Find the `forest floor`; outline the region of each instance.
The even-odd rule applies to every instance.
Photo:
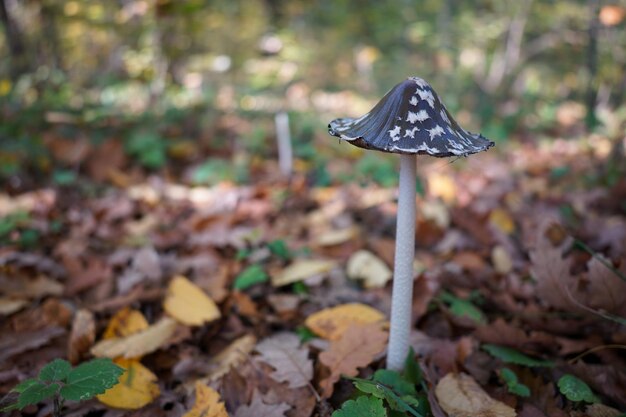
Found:
[[[137,416],[194,415],[326,417],[358,392],[352,382],[341,375],[368,378],[384,367],[390,302],[395,229],[396,195],[394,187],[348,184],[314,188],[300,172],[289,182],[278,180],[273,163],[251,176],[257,180],[244,186],[224,182],[211,187],[192,187],[170,175],[127,176],[127,162],[112,146],[97,157],[84,159],[78,184],[34,187],[0,194],[0,392],[5,405],[16,400],[11,388],[57,357],[79,364],[95,356],[111,358],[128,370],[122,383],[95,400],[65,403],[65,416]],[[626,178],[622,175],[624,151],[602,136],[584,140],[510,145],[456,162],[420,157],[420,174],[426,189],[419,195],[412,344],[421,372],[418,391],[429,398],[432,415],[505,416],[617,416],[626,411]],[[23,415],[50,416],[53,405],[45,402],[25,407]]]

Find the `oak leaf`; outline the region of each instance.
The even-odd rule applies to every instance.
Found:
[[[115,358],[119,357],[130,358],[136,358],[155,351],[164,345],[175,332],[177,325],[176,321],[168,317],[164,317],[156,323],[141,331],[128,336],[103,340],[92,347],[91,352],[95,357],[104,357]]]
[[[626,316],[626,303],[624,303],[624,294],[626,294],[626,281],[622,280],[617,274],[601,262],[598,258],[594,257],[588,263],[589,276],[588,294],[584,299],[589,300],[583,303],[595,308],[602,309],[618,315]],[[604,260],[605,263],[610,263],[610,260]]]
[[[471,376],[463,373],[459,374],[449,373],[439,381],[435,389],[435,394],[438,402],[442,409],[451,417],[515,417],[516,413],[514,409],[507,405],[490,397]]]
[[[286,333],[281,333],[264,340],[256,346],[256,351],[262,355],[257,359],[268,364],[276,370],[269,375],[275,380],[279,382],[287,382],[290,388],[299,388],[307,385],[313,376],[313,363],[308,357],[308,349],[300,347],[300,342],[299,337],[294,334]]]
[[[197,382],[195,386],[196,399],[194,405],[191,410],[184,414],[183,417],[228,417],[224,403],[220,401],[220,396],[218,392],[202,383],[203,382]]]
[[[217,319],[221,316],[220,312],[215,302],[198,287],[186,278],[182,276],[177,276],[172,279],[168,288],[166,297],[163,306],[166,312],[180,322],[187,325],[194,326],[199,326]]]
[[[286,411],[288,411],[291,407],[285,403],[271,404],[266,404],[263,400],[261,395],[258,390],[255,390],[251,401],[249,405],[243,405],[236,409],[234,417],[284,417]]]
[[[348,328],[354,325],[363,325],[373,323],[381,323],[385,320],[385,316],[379,311],[366,305],[358,303],[349,303],[326,309],[317,312],[308,317],[305,322],[306,326],[319,336],[325,339],[336,340],[340,338]]]
[[[340,339],[331,342],[329,348],[319,355],[319,361],[330,370],[330,375],[320,381],[320,386],[323,398],[329,398],[332,394],[334,384],[340,379],[341,375],[354,376],[358,375],[358,368],[366,366],[372,362],[377,354],[381,353],[385,349],[388,335],[386,331],[382,330],[379,325],[375,324],[360,326],[350,326],[343,334]]]
[[[126,371],[120,376],[118,384],[109,389],[103,394],[97,396],[99,401],[108,406],[121,409],[132,410],[141,408],[150,403],[161,394],[160,392],[156,376],[136,359],[127,359],[119,358],[113,361]]]

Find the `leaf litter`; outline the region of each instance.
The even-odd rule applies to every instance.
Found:
[[[117,387],[100,396],[101,403],[68,405],[76,417],[94,410],[137,409],[145,415],[166,415],[166,406],[184,415],[324,417],[339,409],[385,415],[377,399],[355,396],[354,387],[341,376],[368,377],[384,367],[395,220],[394,190],[372,184],[365,188],[342,184],[319,189],[296,177],[291,185],[260,176],[250,185],[218,184],[212,187],[192,187],[149,179],[140,173],[121,175],[128,163],[117,139],[102,142],[111,153],[108,164],[88,156],[83,174],[108,185],[105,193],[80,196],[80,191],[49,187],[16,195],[0,195],[0,212],[4,217],[22,210],[39,225],[61,224],[61,232],[44,231],[38,245],[24,247],[14,242],[0,248],[0,389],[3,394],[57,357],[81,363],[95,356],[110,357],[127,370]],[[618,415],[626,410],[626,357],[625,302],[626,246],[622,205],[600,185],[581,180],[589,169],[602,173],[602,160],[570,165],[571,177],[544,178],[552,167],[572,163],[553,146],[523,148],[497,156],[485,155],[468,160],[462,170],[426,164],[420,169],[428,189],[419,197],[413,339],[433,415],[582,415]]]

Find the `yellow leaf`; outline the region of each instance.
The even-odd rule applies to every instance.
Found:
[[[515,230],[515,224],[512,218],[508,212],[500,208],[496,208],[490,213],[489,218],[489,222],[502,232],[506,234],[512,234]]]
[[[428,176],[428,188],[429,194],[435,197],[440,197],[445,203],[450,204],[454,202],[456,198],[457,192],[456,185],[453,179],[449,175],[433,173]]]
[[[435,394],[442,409],[451,417],[515,417],[516,413],[514,409],[507,405],[490,397],[471,376],[463,373],[459,374],[450,373],[440,380],[435,389]]]
[[[132,410],[141,408],[150,403],[161,394],[157,382],[157,377],[148,369],[135,359],[126,359],[120,358],[113,361],[126,371],[120,376],[119,383],[107,391],[103,394],[97,395],[99,401],[108,406],[121,409]]]
[[[220,402],[220,397],[218,392],[198,381],[195,386],[196,397],[194,405],[192,409],[183,415],[183,417],[228,417],[225,407],[223,402]]]
[[[359,233],[359,229],[355,226],[339,229],[334,229],[326,231],[317,236],[315,240],[316,244],[320,246],[332,246],[341,244],[356,238]]]
[[[273,276],[272,279],[272,285],[275,287],[283,286],[309,278],[315,275],[326,273],[334,268],[337,264],[337,262],[330,260],[298,260],[286,268],[280,273]]]
[[[168,288],[166,297],[163,305],[166,312],[180,322],[187,325],[196,326],[218,319],[221,314],[215,302],[198,287],[186,278],[182,276],[177,276],[172,279]]]
[[[385,321],[385,316],[379,311],[366,305],[358,303],[349,303],[322,310],[313,314],[307,318],[305,322],[306,326],[319,336],[325,339],[334,340],[339,339],[348,328],[354,325],[363,325],[373,323],[381,323]]]
[[[117,312],[110,320],[102,337],[104,339],[110,339],[128,336],[148,328],[149,326],[148,322],[140,311],[131,309],[129,307],[125,307]]]
[[[155,351],[165,344],[175,331],[177,324],[175,320],[165,317],[158,322],[139,332],[123,337],[113,338],[101,341],[92,347],[91,352],[94,356],[114,358],[123,357],[127,359],[132,358],[136,358],[148,353]]]
[[[364,281],[364,286],[367,288],[379,288],[384,287],[387,282],[391,279],[392,273],[386,264],[372,253],[365,250],[359,250],[350,257],[347,264],[347,274],[350,279],[359,279]]]

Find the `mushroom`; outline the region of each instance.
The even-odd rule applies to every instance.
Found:
[[[333,120],[328,127],[330,134],[361,148],[401,154],[400,163],[399,188],[390,331],[387,364],[388,369],[401,370],[409,350],[409,337],[411,326],[411,311],[413,287],[413,261],[415,253],[416,183],[416,155],[429,155],[437,157],[464,156],[486,150],[495,144],[480,134],[474,134],[462,129],[449,113],[432,87],[424,80],[418,77],[410,77],[391,89],[370,112],[358,118],[341,118]]]

